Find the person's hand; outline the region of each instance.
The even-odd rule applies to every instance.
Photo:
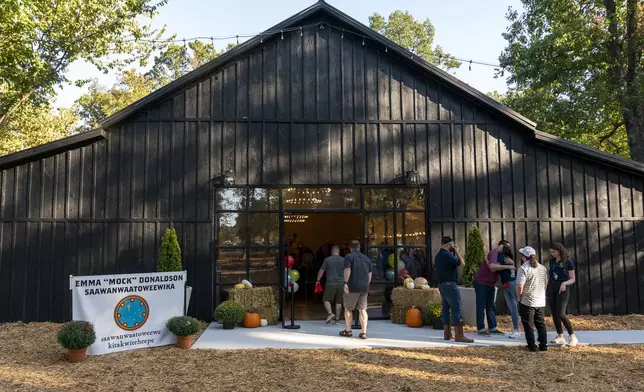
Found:
[[[508,268],[510,270],[514,270],[517,268],[513,265],[509,265]]]
[[[344,292],[347,294],[349,294],[349,288],[347,284],[345,284],[344,287]]]
[[[458,246],[456,245],[454,245],[453,248],[454,252],[458,252],[459,250]]]
[[[561,285],[559,291],[560,294],[564,292],[565,290],[566,292],[566,284],[564,283],[562,284]]]

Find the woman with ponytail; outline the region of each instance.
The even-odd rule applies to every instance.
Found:
[[[530,351],[537,351],[537,346],[535,341],[533,323],[536,328],[538,333],[539,348],[542,352],[547,350],[547,333],[544,318],[544,310],[546,303],[547,269],[536,261],[536,251],[531,247],[527,246],[519,250],[523,263],[517,272],[516,287],[516,292],[519,299],[519,311],[524,329],[527,346]]]
[[[549,279],[547,291],[547,295],[548,305],[553,318],[553,322],[557,332],[557,337],[551,342],[560,345],[566,345],[566,341],[563,335],[562,323],[569,335],[568,346],[576,346],[578,342],[571,323],[566,312],[569,295],[568,287],[575,283],[575,267],[566,248],[560,242],[556,242],[551,245],[550,249],[551,259],[549,265]]]

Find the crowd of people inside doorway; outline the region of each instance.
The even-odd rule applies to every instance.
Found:
[[[504,297],[512,319],[513,331],[508,337],[515,339],[520,336],[519,317],[523,326],[528,350],[533,351],[546,351],[548,346],[544,312],[546,305],[550,308],[557,335],[552,344],[575,346],[579,343],[567,314],[567,306],[569,295],[568,287],[575,283],[575,266],[564,246],[560,243],[554,242],[550,249],[550,260],[548,269],[538,262],[535,249],[527,245],[519,250],[521,261],[517,269],[509,241],[501,240],[496,249],[491,250],[481,263],[475,277],[476,309],[478,335],[503,334],[497,329],[496,314],[494,300],[497,281],[500,278],[503,285]],[[474,342],[463,335],[462,307],[458,281],[458,268],[464,266],[465,262],[453,238],[445,237],[441,240],[442,248],[435,257],[436,273],[442,301],[442,320],[444,327],[444,339],[467,343]],[[567,331],[570,338],[567,342],[563,335],[563,326]],[[456,337],[452,336],[451,327],[455,327]],[[538,347],[535,340],[535,327],[537,332]],[[486,319],[488,328],[484,328]]]

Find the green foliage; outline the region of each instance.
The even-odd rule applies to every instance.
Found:
[[[53,96],[55,87],[72,82],[64,76],[70,65],[77,60],[83,60],[106,72],[111,69],[122,68],[137,61],[143,66],[155,47],[145,39],[156,39],[162,32],[152,30],[150,26],[141,23],[143,18],[150,18],[157,14],[158,8],[164,5],[168,0],[67,0],[54,2],[41,0],[7,0],[0,3],[0,128],[4,127],[14,113],[27,103],[40,106]]]
[[[369,17],[369,26],[379,33],[385,36],[404,48],[409,50],[433,64],[448,70],[460,67],[460,63],[451,55],[443,51],[439,45],[433,46],[435,32],[435,28],[429,19],[422,21],[418,21],[407,11],[395,10],[386,20],[382,15],[375,13]]]
[[[191,317],[185,316],[176,316],[178,317],[173,317],[167,321],[167,328],[176,336],[187,336],[197,334],[200,330],[201,326],[199,320]]]
[[[214,319],[219,322],[224,323],[233,323],[237,324],[241,322],[245,316],[246,310],[244,306],[235,302],[231,301],[223,301],[215,310],[214,315]]]
[[[70,321],[63,325],[59,331],[57,337],[58,343],[62,345],[65,348],[75,350],[85,348],[91,345],[95,342],[96,338],[94,327],[91,323],[84,321]]]
[[[463,269],[462,280],[466,287],[474,287],[474,276],[480,264],[485,258],[485,249],[480,230],[479,230],[478,226],[472,226],[468,233],[465,258],[465,265]]]
[[[440,320],[442,309],[442,303],[429,303],[422,308],[423,321],[424,325],[433,325],[435,320]]]
[[[644,157],[644,62],[642,58],[644,47],[644,3],[637,0],[614,1],[610,0],[593,2],[570,0],[523,0],[523,13],[510,9],[507,18],[511,23],[504,35],[508,45],[500,57],[501,66],[508,72],[508,94],[502,98],[502,102],[535,121],[541,130],[610,152],[642,161]]]
[[[175,229],[166,229],[166,231],[160,247],[158,264],[157,268],[158,272],[167,272],[182,271],[183,267],[182,266],[181,250],[178,241],[177,235]]]

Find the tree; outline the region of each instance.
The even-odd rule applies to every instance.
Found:
[[[28,103],[38,106],[53,96],[55,87],[70,81],[64,76],[70,64],[77,60],[85,60],[103,71],[126,65],[138,60],[142,65],[155,47],[145,40],[162,34],[139,22],[141,17],[152,17],[168,0],[157,0],[156,4],[149,0],[61,0],[57,1],[33,0],[6,0],[0,3],[0,128],[4,127],[13,115]]]
[[[210,61],[222,53],[217,51],[212,44],[206,44],[199,41],[193,41],[186,45],[170,44],[166,45],[156,57],[150,70],[144,74],[133,70],[128,70],[122,73],[121,77],[117,84],[109,89],[101,85],[95,80],[89,85],[88,92],[80,97],[77,101],[77,112],[83,122],[82,129],[87,130],[98,127],[102,120],[142,98],[159,88]]]
[[[180,247],[175,229],[166,229],[159,251],[157,270],[159,272],[166,272],[181,271],[183,267]]]
[[[451,55],[443,51],[439,45],[433,46],[435,32],[435,28],[429,19],[422,21],[418,21],[407,11],[397,10],[390,14],[387,20],[381,15],[376,13],[369,17],[369,24],[371,28],[393,41],[404,48],[406,48],[432,64],[436,65],[448,70],[460,67],[460,63]]]
[[[539,128],[545,131],[644,162],[644,64],[642,60],[644,45],[644,3],[637,0],[604,0],[600,1],[554,0],[522,0],[524,8],[522,14],[511,8],[507,16],[511,24],[503,36],[509,43],[500,57],[501,66],[510,71],[508,82],[510,90],[502,102],[536,121]]]
[[[462,280],[466,287],[474,287],[474,276],[480,264],[485,258],[485,249],[480,230],[479,230],[478,226],[472,226],[468,233],[465,258],[465,265],[462,274]]]

